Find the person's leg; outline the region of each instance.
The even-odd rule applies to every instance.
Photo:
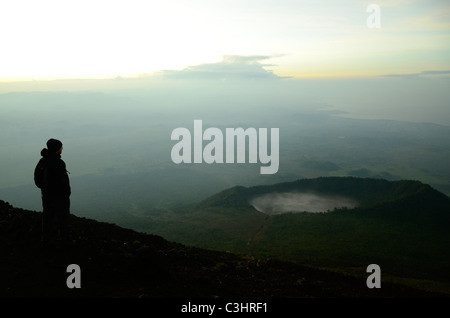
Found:
[[[51,199],[47,196],[43,196],[42,199],[43,204],[42,227],[42,241],[44,246],[48,246],[53,243],[54,239],[54,226],[55,210],[55,206]]]
[[[69,242],[69,238],[68,223],[70,211],[70,202],[69,198],[66,198],[62,197],[64,198],[59,198],[58,203],[58,212],[57,210],[58,224],[61,241],[65,244]]]

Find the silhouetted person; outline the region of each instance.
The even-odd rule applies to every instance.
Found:
[[[57,230],[59,230],[60,238],[64,244],[69,243],[68,230],[68,221],[70,213],[70,200],[71,188],[65,162],[61,159],[61,155],[63,147],[61,141],[54,139],[47,140],[47,148],[42,149],[41,154],[42,157],[36,167],[35,172],[35,182],[36,180],[36,173],[40,167],[43,171],[40,185],[36,184],[41,188],[43,209],[42,228],[42,239],[44,246],[50,246],[56,243],[57,235]]]

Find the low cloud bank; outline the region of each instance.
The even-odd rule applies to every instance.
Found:
[[[159,74],[166,78],[175,79],[183,79],[198,80],[205,79],[203,80],[219,79],[223,80],[230,79],[266,79],[275,80],[285,78],[277,75],[270,70],[264,69],[267,67],[276,66],[273,64],[265,64],[261,62],[269,59],[279,57],[277,56],[261,56],[257,55],[253,56],[225,55],[221,62],[202,64],[188,67],[181,70],[169,70],[161,71]]]
[[[340,196],[333,196],[309,193],[297,193],[292,192],[288,193],[270,193],[255,198],[250,201],[250,204],[256,209],[261,212],[271,215],[287,213],[291,212],[295,213],[304,212],[310,212],[314,213],[331,211],[336,208],[340,208],[344,207],[351,208],[355,207],[359,204],[354,200]]]

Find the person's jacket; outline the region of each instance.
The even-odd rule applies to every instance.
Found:
[[[45,160],[47,169],[47,186],[44,188],[42,190],[43,195],[70,196],[71,190],[68,174],[65,162],[61,159],[61,155],[54,153],[49,152],[45,147],[41,152],[42,158],[39,160]]]

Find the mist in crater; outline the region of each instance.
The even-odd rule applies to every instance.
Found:
[[[253,198],[250,203],[256,210],[271,215],[290,213],[310,212],[314,213],[331,211],[337,208],[352,208],[357,206],[358,202],[349,198],[341,196],[335,196],[320,194],[306,193],[290,192],[288,193],[270,193]]]

